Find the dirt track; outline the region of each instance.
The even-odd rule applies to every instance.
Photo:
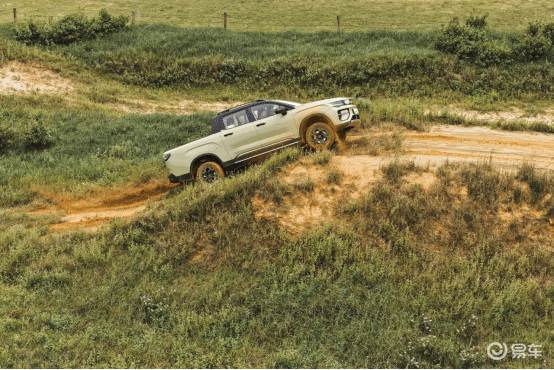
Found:
[[[538,133],[516,132],[503,131],[482,127],[443,126],[433,126],[428,133],[420,133],[408,132],[404,134],[404,140],[405,156],[415,159],[417,163],[424,164],[429,162],[433,165],[441,165],[446,159],[456,161],[475,161],[492,159],[494,165],[498,168],[510,170],[516,169],[524,162],[533,162],[537,168],[550,170],[554,169],[554,135]]]
[[[554,135],[535,133],[501,131],[480,127],[442,126],[432,127],[429,132],[420,133],[414,132],[404,132],[404,159],[413,159],[417,163],[425,166],[429,162],[431,170],[445,161],[487,161],[491,158],[495,167],[506,170],[515,170],[523,163],[527,161],[535,164],[537,168],[548,170],[554,169]],[[143,185],[134,185],[95,192],[83,199],[77,199],[51,192],[40,192],[54,207],[34,211],[29,214],[63,212],[62,223],[51,225],[51,230],[65,230],[75,228],[94,230],[115,218],[128,218],[145,209],[145,201],[155,200],[176,186],[167,182]],[[390,156],[348,155],[348,142],[353,142],[357,137],[351,137],[347,142],[344,154],[334,157],[329,165],[344,174],[341,186],[335,186],[334,193],[347,189],[351,198],[355,198],[365,191],[371,183],[381,178],[378,166],[391,160]],[[309,177],[322,184],[328,171],[312,163],[299,163],[283,175],[283,181],[292,184],[299,179]],[[289,211],[291,223],[301,228],[304,223],[312,223],[328,217],[318,208],[308,212],[306,205],[292,203]],[[269,217],[274,213],[255,199],[261,216]],[[434,179],[430,173],[426,178],[410,179],[423,185]],[[319,195],[317,190],[315,196],[326,199],[323,195]],[[284,222],[282,226],[290,226]]]
[[[40,192],[42,196],[55,205],[52,207],[33,211],[28,213],[34,215],[48,213],[62,212],[64,215],[61,223],[51,225],[50,230],[64,230],[76,228],[81,228],[89,230],[95,230],[103,224],[108,222],[116,218],[128,218],[145,209],[145,202],[149,200],[153,200],[157,199],[179,185],[172,184],[168,183],[164,183],[146,184],[108,189],[100,191],[94,192],[85,198],[79,199],[69,196],[53,192]]]

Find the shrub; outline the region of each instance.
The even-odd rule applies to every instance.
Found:
[[[52,142],[52,136],[50,130],[43,124],[39,122],[35,121],[29,125],[27,132],[22,136],[22,141],[26,149],[40,149],[48,147]]]
[[[23,42],[28,45],[41,45],[45,46],[54,44],[67,45],[78,41],[94,39],[94,38],[121,31],[126,25],[128,21],[128,17],[124,16],[112,17],[106,9],[102,9],[99,14],[99,18],[88,19],[83,13],[75,13],[67,15],[58,21],[54,22],[50,21],[46,22],[31,20],[25,23],[16,23],[12,30],[16,39]]]
[[[523,62],[534,61],[544,58],[547,56],[551,48],[554,35],[554,24],[544,24],[541,22],[530,22],[523,36],[518,39],[512,52],[514,59],[519,60]]]
[[[484,29],[486,25],[485,19],[487,15],[480,17],[472,16],[467,19],[465,25],[461,25],[458,18],[454,17],[445,28],[438,33],[435,40],[435,48],[440,51],[455,55],[460,59],[469,61],[484,67],[493,65],[497,65],[509,62],[510,51],[506,45],[496,40],[491,40]]]

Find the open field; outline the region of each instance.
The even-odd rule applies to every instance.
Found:
[[[289,9],[299,2],[284,1],[275,12],[282,12],[282,27],[310,18],[303,24],[317,30],[322,17],[355,6],[365,7],[379,23],[369,22],[376,30],[356,33],[235,32],[231,13],[229,31],[174,27],[184,21],[202,23],[208,19],[192,10],[193,4],[165,2],[163,10],[135,1],[140,25],[112,36],[65,46],[29,47],[13,40],[7,24],[0,26],[0,344],[0,367],[189,368],[346,368],[554,368],[554,125],[554,73],[548,60],[481,67],[432,48],[434,29],[425,20],[433,10],[438,23],[473,6],[489,11],[493,38],[511,44],[518,35],[517,15],[548,17],[551,7],[543,0],[522,2],[395,2],[313,3],[296,15]],[[362,125],[331,150],[317,154],[305,149],[287,150],[214,184],[170,185],[161,157],[162,151],[207,135],[213,113],[256,98],[279,98],[304,102],[336,95],[351,95],[360,109]],[[542,356],[494,361],[486,353],[490,342],[541,344]],[[17,3],[26,18],[28,5],[38,14],[78,11],[78,4],[35,2]],[[263,30],[277,30],[266,18],[268,7],[251,15],[265,21]],[[80,6],[88,14],[97,13],[99,3],[89,2]],[[363,11],[340,19],[364,24]],[[8,18],[12,3],[0,5],[0,21]],[[129,2],[107,5],[115,15],[118,7],[130,12]],[[159,13],[173,26],[149,24]],[[203,11],[211,11],[227,4],[207,1]],[[415,31],[383,31],[384,23]],[[246,0],[238,5],[243,8],[254,4]]]
[[[362,0],[323,2],[300,2],[293,0],[285,0],[278,3],[267,1],[245,0],[238,3],[233,1],[211,0],[202,1],[201,8],[195,1],[166,1],[162,4],[154,4],[150,2],[137,0],[132,2],[119,0],[109,2],[89,1],[84,3],[39,1],[25,0],[0,4],[0,23],[13,21],[13,8],[17,7],[20,19],[58,17],[74,12],[81,11],[88,15],[96,14],[100,8],[105,7],[112,13],[130,15],[133,9],[138,13],[138,23],[163,23],[183,27],[223,27],[223,12],[228,11],[228,28],[232,30],[279,31],[294,29],[308,31],[336,30],[336,15],[341,15],[341,28],[348,31],[373,29],[412,30],[433,30],[445,23],[453,16],[469,14],[473,11],[480,13],[489,13],[489,23],[494,29],[508,31],[524,29],[528,21],[535,20],[550,21],[554,13],[554,6],[548,0],[515,0],[493,1],[489,0],[477,2],[468,0],[450,1],[443,0],[423,1],[402,0],[398,1],[375,0],[369,1]]]

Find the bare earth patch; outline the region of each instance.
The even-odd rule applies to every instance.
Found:
[[[462,117],[469,120],[475,120],[489,122],[523,122],[528,123],[543,122],[550,125],[554,122],[554,108],[548,109],[543,113],[530,114],[530,113],[515,107],[508,111],[490,112],[485,113],[474,110],[466,110],[450,107],[449,111]]]
[[[404,137],[405,155],[423,165],[429,163],[432,167],[442,164],[445,160],[466,162],[471,161],[492,161],[497,168],[513,171],[520,167],[525,162],[532,162],[538,169],[549,170],[554,169],[554,135],[539,133],[501,131],[483,127],[469,127],[440,125],[432,127],[429,132],[424,133],[414,132],[405,132]]]
[[[159,113],[172,113],[181,115],[186,114],[190,114],[203,111],[219,112],[245,103],[241,102],[234,102],[230,103],[222,102],[209,102],[189,100],[185,99],[171,102],[161,103],[151,100],[129,99],[119,99],[125,104],[111,104],[112,107],[127,113],[140,113],[144,114]]]
[[[130,218],[145,209],[145,202],[157,199],[179,185],[165,183],[141,184],[132,184],[122,187],[107,189],[99,189],[82,198],[76,198],[70,195],[49,191],[38,191],[41,195],[54,205],[52,206],[27,212],[31,215],[60,212],[64,214],[61,223],[51,225],[50,230],[66,230],[76,228],[81,228],[93,231],[97,229],[102,225],[116,218]]]
[[[264,218],[277,220],[281,227],[294,234],[313,227],[317,227],[329,222],[340,223],[334,216],[336,203],[344,199],[358,199],[369,190],[371,184],[382,178],[378,167],[384,162],[384,158],[365,156],[334,156],[327,165],[318,165],[309,160],[305,160],[291,168],[281,177],[288,190],[279,205],[258,196],[254,197],[252,201],[256,218]],[[339,184],[328,182],[329,173],[334,170],[339,174],[340,180]],[[314,189],[305,191],[299,190],[306,181],[311,181]]]
[[[0,68],[0,94],[8,95],[11,94],[21,94],[26,95],[31,93],[50,94],[64,94],[70,92],[74,89],[71,80],[63,78],[46,67],[36,64],[24,64],[16,61],[12,61]]]

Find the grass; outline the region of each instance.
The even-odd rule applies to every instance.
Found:
[[[488,0],[477,3],[454,3],[444,0],[429,2],[413,2],[405,0],[392,2],[383,0],[369,2],[361,0],[314,3],[300,2],[289,0],[280,2],[278,7],[267,1],[246,0],[240,3],[227,3],[220,0],[207,0],[202,3],[202,8],[198,8],[196,4],[170,1],[154,5],[145,1],[136,1],[131,4],[121,0],[117,0],[108,4],[95,2],[81,3],[52,3],[44,0],[36,1],[25,0],[13,5],[0,8],[0,23],[13,21],[13,7],[17,7],[19,20],[23,20],[31,18],[46,19],[53,17],[57,18],[70,13],[81,11],[90,16],[96,15],[101,7],[107,7],[111,14],[130,16],[133,9],[137,12],[137,23],[164,23],[181,27],[212,27],[223,28],[223,11],[228,12],[228,29],[233,30],[248,30],[276,32],[293,29],[305,31],[322,30],[333,31],[337,29],[336,16],[340,14],[341,29],[346,31],[372,29],[415,30],[432,30],[445,23],[455,14],[489,13],[488,22],[494,29],[503,30],[521,29],[531,20],[549,20],[554,11],[550,3],[544,0],[530,2],[516,1],[509,4],[503,4]]]
[[[166,171],[160,156],[164,151],[207,135],[210,131],[211,114],[202,113],[186,116],[179,116],[164,114],[141,115],[133,114],[122,116],[99,112],[74,112],[69,109],[49,112],[38,109],[22,108],[0,109],[1,125],[13,138],[11,146],[0,155],[1,190],[0,204],[5,206],[26,203],[32,200],[37,189],[44,188],[69,191],[94,186],[106,186],[129,181],[146,181],[151,178],[166,177]],[[29,147],[29,131],[36,127],[41,128],[39,140],[45,141],[48,136],[48,141],[37,147]]]
[[[1,321],[0,336],[5,348],[0,354],[1,367],[429,367],[485,367],[498,365],[486,356],[486,346],[493,341],[542,344],[543,353],[548,354],[552,345],[552,252],[547,248],[549,237],[525,217],[516,227],[499,227],[498,211],[472,195],[459,197],[458,187],[489,181],[480,172],[504,184],[506,175],[485,164],[467,167],[448,166],[451,183],[440,182],[428,190],[398,182],[380,182],[342,217],[357,226],[348,230],[330,225],[292,237],[280,232],[277,225],[256,220],[248,198],[265,189],[280,168],[300,157],[298,151],[288,150],[253,170],[207,187],[191,185],[129,223],[115,221],[108,229],[94,234],[82,232],[54,235],[23,227],[36,218],[2,218],[0,259]],[[505,359],[504,367],[552,366],[552,359],[545,355],[538,359]],[[509,197],[510,188],[500,188],[499,193],[487,193],[486,198],[515,207]],[[532,227],[536,239],[511,240],[517,230]]]
[[[47,228],[61,216],[28,216],[19,207],[0,210],[0,367],[92,367],[207,368],[211,367],[414,368],[553,367],[553,262],[550,219],[554,214],[551,176],[525,164],[515,175],[498,172],[491,163],[443,165],[436,173],[437,181],[427,189],[403,180],[418,167],[398,160],[381,167],[384,177],[356,200],[345,198],[335,203],[330,219],[340,219],[345,227],[329,223],[291,237],[275,220],[258,218],[251,200],[256,196],[279,202],[286,190],[277,173],[301,157],[299,150],[288,150],[249,170],[206,187],[198,184],[172,192],[130,222],[120,220],[95,233],[80,231],[55,234]],[[267,20],[266,12],[247,13],[256,25],[242,24],[241,29],[280,31],[300,23],[312,30],[328,29],[317,23],[340,12],[344,28],[370,26],[376,30],[359,32],[288,32],[269,35],[258,32],[235,32],[239,20],[228,8],[230,31],[142,24],[163,14],[167,24],[213,26],[217,22],[170,2],[158,7],[134,2],[141,25],[119,35],[66,48],[27,48],[9,40],[6,24],[0,31],[0,65],[13,60],[39,62],[76,81],[75,100],[37,95],[0,97],[2,138],[7,138],[0,154],[0,202],[3,207],[32,202],[38,188],[72,192],[134,180],[143,182],[166,175],[160,155],[164,150],[208,134],[210,113],[181,116],[166,114],[121,114],[108,106],[129,97],[159,101],[186,99],[237,101],[268,97],[305,101],[334,94],[357,97],[364,129],[390,125],[395,133],[357,143],[363,154],[402,151],[401,129],[424,130],[431,123],[485,124],[459,117],[445,109],[427,111],[427,107],[453,104],[485,110],[512,102],[531,108],[551,101],[552,74],[549,63],[480,69],[429,50],[429,41],[436,24],[446,23],[451,11],[466,12],[469,5],[492,12],[488,20],[497,31],[524,28],[521,17],[547,17],[551,5],[536,1],[512,4],[520,10],[501,9],[491,2],[472,4],[384,2],[321,3],[294,13],[292,1],[281,2],[278,11],[284,14],[278,27]],[[492,361],[485,350],[493,341],[542,345],[543,357]],[[77,5],[39,2],[18,2],[21,17],[64,14],[77,10]],[[549,130],[544,124],[496,124],[503,129]],[[317,185],[309,177],[294,185],[299,191],[312,192]],[[339,185],[344,174],[329,168],[326,182]],[[203,3],[205,11],[217,15],[221,2]],[[331,160],[330,153],[316,154],[312,161],[324,165]],[[130,5],[114,2],[110,12],[130,12]],[[94,14],[99,10],[92,3],[80,6],[84,12]],[[2,7],[0,18],[9,18],[9,7]],[[254,6],[247,0],[237,10]],[[404,32],[378,31],[398,27]],[[194,78],[177,74],[188,70]],[[252,89],[252,82],[268,82]],[[348,8],[361,10],[345,15]]]

